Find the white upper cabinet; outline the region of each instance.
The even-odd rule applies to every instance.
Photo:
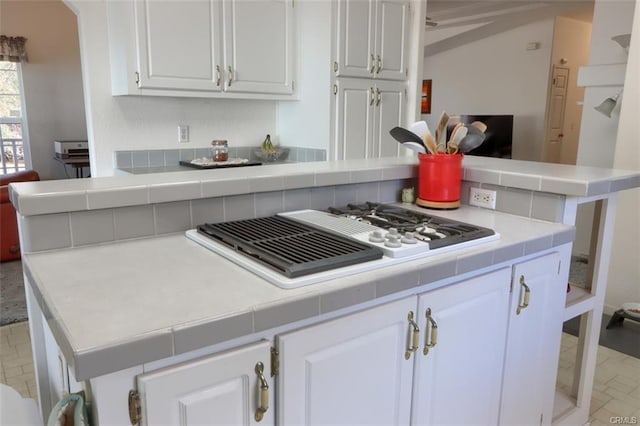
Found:
[[[222,87],[214,69],[222,64],[220,28],[221,7],[219,3],[214,1],[193,1],[185,2],[144,0],[134,2],[135,7],[137,52],[139,68],[138,88],[151,88],[220,91]]]
[[[334,70],[337,77],[352,77],[400,80],[406,80],[406,39],[408,32],[409,2],[405,0],[373,0],[355,1],[339,0],[337,7],[337,26],[338,32]]]
[[[222,2],[225,13],[225,51],[224,60],[226,73],[225,90],[229,92],[240,92],[292,94],[292,56],[291,35],[293,14],[290,0],[268,0],[252,1],[240,0]]]
[[[345,159],[376,158],[388,156],[397,156],[400,146],[389,134],[388,130],[403,123],[406,92],[406,86],[400,82],[393,82],[343,78],[336,81],[335,110],[335,146],[331,148],[333,158],[339,160]]]
[[[108,2],[110,50],[112,75],[112,91],[114,95],[139,94],[174,96],[254,98],[259,99],[285,99],[293,93],[293,0],[211,0],[195,1],[155,0],[134,0],[130,2]]]

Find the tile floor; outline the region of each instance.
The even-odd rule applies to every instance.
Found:
[[[615,416],[624,416],[635,417],[640,423],[640,360],[601,346],[598,350],[597,367],[591,407],[591,426],[611,425],[610,419]],[[37,394],[32,361],[28,321],[0,327],[0,382],[9,385],[26,397],[35,398]],[[568,389],[571,383],[576,354],[577,338],[564,332],[560,357],[558,377],[558,387]]]

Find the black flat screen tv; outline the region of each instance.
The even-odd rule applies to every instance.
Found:
[[[479,121],[483,123],[487,126],[486,137],[483,143],[477,148],[465,154],[489,157],[507,158],[511,158],[513,133],[513,115],[460,115],[451,117],[448,123],[447,130],[447,136],[449,137],[454,126],[459,122],[470,124],[475,121]]]

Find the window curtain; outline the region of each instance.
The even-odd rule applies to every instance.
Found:
[[[11,37],[3,35],[0,35],[0,61],[19,62],[27,62],[27,54],[25,48],[25,46],[27,39],[23,37]]]

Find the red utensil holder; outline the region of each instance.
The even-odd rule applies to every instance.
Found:
[[[418,197],[415,203],[424,207],[438,209],[454,209],[460,207],[460,195],[462,176],[462,164],[463,154],[423,154],[419,153],[418,188]]]

